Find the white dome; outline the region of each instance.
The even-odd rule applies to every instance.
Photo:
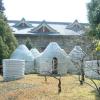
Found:
[[[33,55],[32,54],[25,45],[19,45],[11,55],[11,57],[9,58],[14,59],[21,59],[27,61],[33,61],[34,59]]]
[[[40,55],[40,52],[35,48],[30,50],[33,56],[36,57]]]
[[[55,42],[51,42],[47,47],[42,53],[41,55],[36,58],[36,62],[37,66],[38,69],[36,70],[40,71],[38,72],[42,74],[44,72],[51,72],[52,70],[52,64],[53,58],[57,58],[58,62],[57,71],[58,69],[58,74],[66,74],[69,69],[69,68],[73,68],[73,64],[70,59],[70,58],[63,49],[61,49],[59,45]]]
[[[54,57],[61,57],[65,56],[66,58],[67,54],[62,48],[61,50],[60,46],[55,42],[51,42],[47,47],[42,53],[41,56],[44,57],[48,57],[46,58],[51,57],[51,58]]]
[[[69,53],[69,57],[70,56],[72,60],[80,60],[84,57],[86,53],[82,50],[80,46],[75,46],[71,52]]]

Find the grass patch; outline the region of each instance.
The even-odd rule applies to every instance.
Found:
[[[82,87],[79,83],[78,80],[78,76],[72,75],[63,76],[61,79],[62,85],[62,90],[61,94],[58,95],[58,89],[57,84],[58,86],[58,81],[52,77],[47,76],[47,82],[45,82],[45,80],[43,76],[39,76],[36,74],[31,74],[29,75],[25,75],[25,78],[19,80],[7,82],[2,82],[2,80],[3,80],[1,76],[0,77],[1,82],[0,83],[0,100],[100,100],[100,98],[96,93],[93,88],[92,88],[86,84],[85,83]]]

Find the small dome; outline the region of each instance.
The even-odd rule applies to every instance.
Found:
[[[35,48],[30,50],[33,56],[36,57],[40,55],[40,52]]]
[[[58,57],[62,57],[67,56],[67,53],[62,49],[61,48],[56,42],[51,42],[43,52],[42,55],[44,57],[54,57],[52,56]]]
[[[71,51],[69,55],[72,59],[73,60],[81,60],[86,54],[81,48],[80,46],[75,46],[72,51]]]
[[[11,55],[11,57],[9,58],[14,59],[21,59],[27,61],[33,61],[34,57],[31,52],[32,51],[29,51],[27,47],[24,45],[19,45]]]

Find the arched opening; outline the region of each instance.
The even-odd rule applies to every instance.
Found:
[[[58,74],[58,70],[57,72],[58,66],[58,59],[55,57],[53,57],[52,62],[52,74]]]

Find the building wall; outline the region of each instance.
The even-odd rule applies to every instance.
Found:
[[[72,36],[57,35],[54,36],[52,35],[39,36],[33,35],[28,35],[22,34],[24,35],[16,35],[16,37],[18,40],[19,44],[25,44],[26,43],[26,39],[29,37],[31,40],[34,48],[36,48],[40,51],[43,51],[50,42],[57,42],[60,46],[60,47],[66,51],[68,54],[74,47],[74,46],[78,45],[81,46],[82,49],[86,52],[87,52],[87,49],[90,41],[84,36],[79,36],[73,35],[75,36],[70,35]]]

